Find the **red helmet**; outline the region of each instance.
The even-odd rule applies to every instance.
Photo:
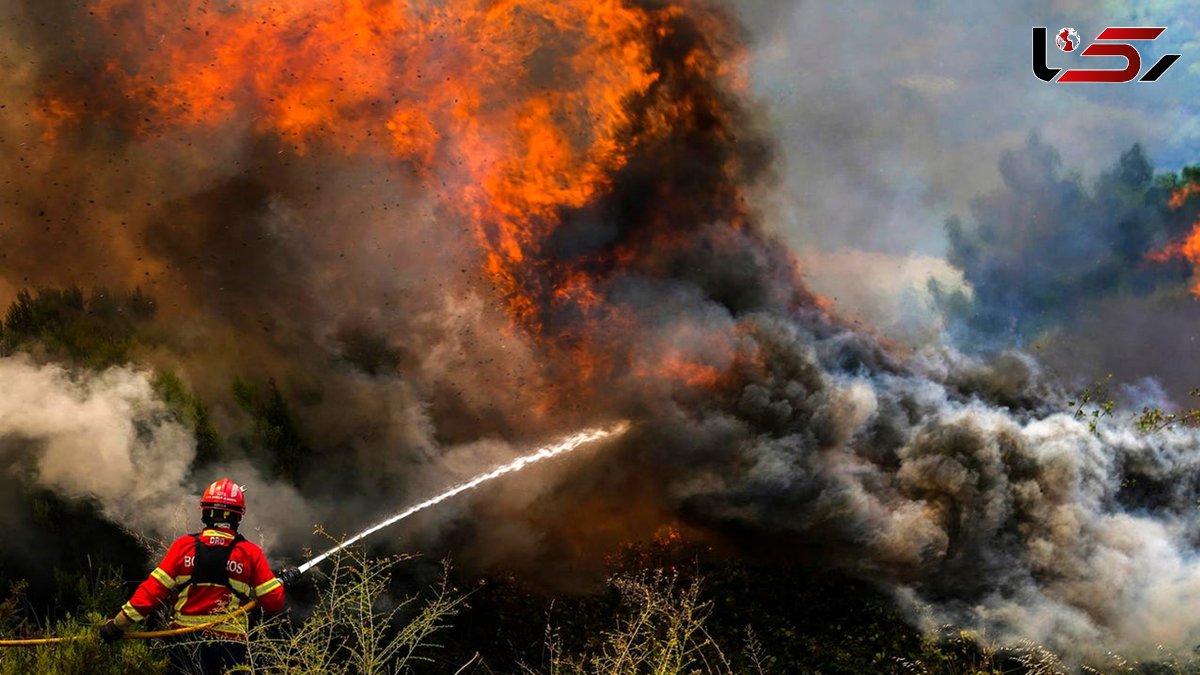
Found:
[[[244,496],[244,489],[228,478],[223,478],[210,484],[201,496],[200,509],[213,509],[229,511],[241,515],[246,511]]]

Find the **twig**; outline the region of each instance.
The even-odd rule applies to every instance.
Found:
[[[472,663],[478,659],[480,655],[477,651],[469,660],[454,673],[454,675],[461,675]]]

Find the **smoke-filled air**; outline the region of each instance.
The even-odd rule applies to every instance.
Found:
[[[466,600],[439,637],[446,653],[403,666],[418,672],[531,672],[565,672],[574,626],[583,634],[577,672],[652,672],[586,652],[609,628],[547,613],[619,596],[662,555],[675,575],[694,573],[722,658],[655,672],[1059,672],[1004,669],[1035,652],[1064,672],[1140,672],[1165,658],[1180,667],[1200,642],[1200,412],[1188,410],[1200,379],[1200,174],[1195,111],[1194,19],[1175,3],[1018,3],[969,11],[936,1],[917,11],[872,1],[853,11],[833,2],[660,0],[0,0],[0,304],[9,307],[0,329],[0,597],[24,592],[48,621],[66,575],[114,565],[127,595],[174,538],[200,526],[195,502],[208,484],[227,475],[246,487],[243,532],[274,565],[316,569],[358,531],[367,555],[422,553],[383,595],[425,588],[444,558]],[[1159,49],[1185,54],[1160,82],[1080,88],[1037,81],[1028,67],[1030,27],[1076,21],[1086,39],[1106,25],[1171,26]],[[847,645],[885,608],[896,643],[834,659],[832,637],[803,632],[848,596]],[[294,623],[323,605],[318,576],[288,594]],[[771,611],[724,570],[737,579],[784,578]],[[530,626],[533,648],[495,633]]]

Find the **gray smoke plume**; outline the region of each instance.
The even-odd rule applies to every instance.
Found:
[[[178,423],[154,393],[147,371],[119,366],[97,373],[71,372],[57,365],[38,365],[25,356],[0,358],[0,381],[4,384],[0,400],[0,459],[4,467],[3,480],[48,489],[70,499],[95,502],[105,517],[141,535],[165,540],[195,527],[199,488],[189,475],[194,452],[194,439],[190,430]],[[277,537],[297,534],[297,515],[304,523],[305,505],[293,488],[263,478],[246,465],[212,467],[215,474],[228,472],[254,485],[252,499],[264,507],[254,510],[247,522],[251,529],[262,529]]]
[[[99,500],[106,516],[147,534],[161,532],[161,514],[181,506],[185,479],[191,458],[189,431],[169,418],[163,405],[156,400],[144,372],[121,368],[74,378],[59,366],[36,366],[27,357],[0,358],[0,379],[4,384],[0,405],[0,437],[3,441],[6,475],[27,473],[34,482],[72,498]]]
[[[1100,646],[1151,655],[1158,645],[1186,649],[1200,638],[1200,622],[1188,619],[1200,573],[1193,551],[1198,470],[1195,432],[1178,430],[1150,437],[1119,423],[1102,424],[1095,433],[1068,412],[1052,412],[1057,397],[1038,392],[1036,364],[1017,355],[994,370],[948,352],[922,355],[899,374],[841,367],[820,352],[830,347],[841,353],[852,335],[817,341],[774,319],[758,318],[755,329],[767,335],[777,366],[742,390],[735,411],[710,411],[699,425],[683,416],[656,441],[668,444],[687,428],[691,441],[662,449],[668,456],[695,454],[697,431],[704,430],[699,445],[723,459],[669,482],[679,509],[735,531],[751,529],[781,548],[819,546],[826,557],[890,583],[931,607],[938,620],[982,627],[999,640],[1029,638],[1076,656]],[[718,456],[720,445],[737,449]]]

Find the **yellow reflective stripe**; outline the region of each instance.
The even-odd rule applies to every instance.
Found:
[[[197,625],[212,622],[223,618],[229,616],[228,611],[227,613],[204,615],[186,615],[180,614],[175,617],[174,622],[183,625]],[[245,619],[244,615],[229,619],[226,623],[233,622],[240,618]]]
[[[122,610],[117,613],[113,618],[113,623],[120,628],[124,630],[129,628],[137,623]]]
[[[122,612],[135,622],[139,622],[145,619],[146,617],[135,609],[131,604],[127,602],[122,607]]]
[[[234,539],[235,535],[227,532],[215,529],[207,529],[202,531],[201,537],[211,536],[215,536],[227,539]]]
[[[250,586],[246,583],[230,577],[229,581],[234,591],[235,591],[248,599],[250,595]],[[203,587],[211,587],[224,589],[229,588],[223,584],[211,583],[197,583],[192,586]],[[178,605],[177,610],[182,608],[182,605]]]
[[[246,615],[242,614],[212,626],[211,630],[229,633],[244,634],[248,632],[249,621]],[[177,614],[174,619],[174,623],[181,626],[195,626],[213,622],[228,616],[228,612],[224,613],[207,615],[185,615]]]
[[[260,597],[282,586],[282,584],[278,578],[273,578],[268,581],[261,584],[255,588],[255,596]]]
[[[230,588],[223,584],[213,583],[196,583],[191,586],[200,587],[207,587],[214,588],[226,589]],[[237,584],[241,583],[241,584],[245,589],[244,593],[248,593],[249,586],[241,582],[231,579],[231,583],[237,590]]]
[[[174,609],[177,616],[182,610],[187,601],[191,585],[187,585],[178,595]],[[181,579],[180,583],[183,583]],[[190,576],[186,578],[190,578]]]
[[[175,587],[176,583],[175,579],[160,568],[155,568],[151,574],[152,577],[159,581],[162,585],[168,589],[171,589]]]

